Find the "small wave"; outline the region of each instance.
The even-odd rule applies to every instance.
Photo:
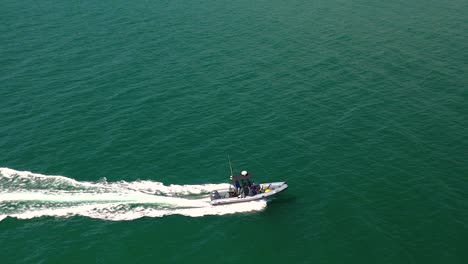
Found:
[[[7,168],[0,168],[0,221],[7,217],[13,217],[21,219],[27,219],[44,216],[69,217],[77,215],[94,218],[109,220],[131,220],[143,217],[159,217],[176,214],[194,217],[199,217],[207,215],[221,215],[263,210],[266,206],[266,201],[256,201],[238,204],[217,206],[209,205],[209,192],[214,189],[227,188],[228,184],[180,185],[164,185],[163,183],[146,180],[139,180],[131,182],[122,181],[109,183],[104,180],[93,182],[78,181],[62,176],[38,174],[26,171],[18,171]]]

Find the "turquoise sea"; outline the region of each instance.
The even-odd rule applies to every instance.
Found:
[[[334,0],[238,0],[147,0],[119,1],[0,0],[0,263],[432,263],[468,263],[468,2],[464,0],[410,0],[406,1]],[[249,170],[257,182],[288,181],[289,189],[273,201],[214,207],[207,205],[209,191],[226,185],[229,175],[228,154],[236,171]]]

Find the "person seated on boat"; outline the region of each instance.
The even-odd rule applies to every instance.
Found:
[[[250,189],[250,196],[255,196],[257,194],[255,186],[252,186]]]
[[[254,196],[257,192],[256,191],[255,183],[253,181],[249,181],[249,186],[250,196]]]

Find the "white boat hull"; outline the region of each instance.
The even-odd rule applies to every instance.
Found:
[[[221,205],[237,203],[253,201],[258,200],[267,200],[275,196],[284,191],[288,188],[288,184],[285,182],[274,182],[272,183],[264,183],[260,184],[261,188],[265,190],[268,189],[270,190],[267,192],[261,192],[255,195],[242,197],[238,196],[234,197],[229,197],[229,189],[217,190],[220,194],[221,198],[211,200],[210,203],[212,205]]]

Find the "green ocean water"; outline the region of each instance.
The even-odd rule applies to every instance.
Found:
[[[468,2],[461,0],[446,1],[292,0],[224,1],[220,0],[128,1],[29,1],[0,0],[0,263],[450,263],[468,263],[468,231]],[[208,191],[229,179],[228,154],[236,171],[246,169],[253,173],[257,182],[288,181],[289,189],[271,203],[257,202],[234,207],[210,207],[202,204]]]

